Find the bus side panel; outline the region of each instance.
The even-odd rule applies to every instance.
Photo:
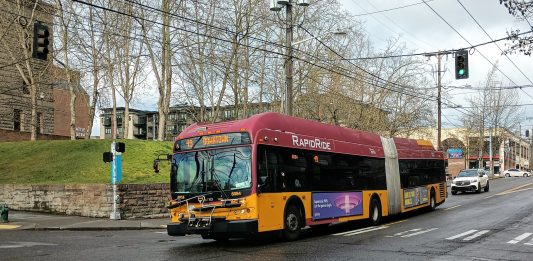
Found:
[[[439,189],[441,185],[442,184],[430,184],[432,185],[423,186],[427,188],[428,194],[428,202],[420,205],[406,208],[405,205],[404,190],[406,189],[401,189],[402,193],[402,206],[401,204],[402,213],[422,208],[427,207],[430,205],[429,196],[430,198],[431,189],[433,188],[435,192],[435,197],[436,203],[440,203],[444,201],[444,198],[440,196]]]
[[[377,190],[373,191],[363,191],[363,214],[358,216],[354,216],[340,217],[337,222],[343,222],[356,220],[365,219],[369,218],[370,214],[369,215],[370,202],[372,195],[376,194],[379,197],[381,205],[382,211],[382,216],[388,216],[388,204],[387,191],[385,190]]]
[[[284,228],[283,219],[284,212],[286,203],[291,197],[293,195],[297,196],[303,203],[305,214],[305,220],[310,219],[312,214],[311,207],[311,193],[307,192],[288,192],[284,193],[263,193],[259,194],[257,203],[258,209],[258,224],[259,222],[258,232],[263,232],[275,230],[280,230]]]

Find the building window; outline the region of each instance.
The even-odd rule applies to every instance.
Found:
[[[16,131],[20,131],[21,129],[21,110],[15,109],[14,108],[13,117],[13,130]]]
[[[105,128],[105,134],[111,134],[111,128]]]
[[[123,131],[123,129],[124,128],[121,127],[117,128],[117,132],[120,133],[124,132]]]

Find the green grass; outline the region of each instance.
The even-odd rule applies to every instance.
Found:
[[[102,153],[110,150],[111,140],[58,140],[56,141],[38,141],[8,142],[0,143],[0,184],[54,184],[77,183],[110,183],[110,164],[102,162]],[[164,183],[169,182],[169,163],[164,161],[160,164],[161,170],[159,174],[153,173],[152,164],[154,159],[158,153],[171,153],[172,143],[166,142],[131,140],[123,140],[126,144],[126,151],[123,155],[123,183]]]

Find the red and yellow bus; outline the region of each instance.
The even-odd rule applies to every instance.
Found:
[[[170,236],[182,236],[188,234],[200,234],[203,238],[220,240],[232,237],[245,237],[264,232],[280,230],[287,240],[297,240],[303,227],[325,225],[336,222],[369,219],[372,225],[378,225],[383,217],[423,208],[434,208],[445,201],[446,195],[445,170],[443,154],[434,150],[430,141],[399,138],[387,138],[370,133],[269,112],[252,116],[248,119],[212,124],[195,124],[185,129],[176,139],[171,160],[171,200],[169,206],[172,222],[166,227]]]

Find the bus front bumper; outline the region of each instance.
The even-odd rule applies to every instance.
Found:
[[[185,219],[184,222],[178,223],[172,223],[167,225],[167,232],[169,236],[184,236],[187,234],[201,234],[205,236],[220,235],[224,235],[230,237],[245,237],[253,235],[257,233],[258,229],[258,224],[257,220],[234,220],[236,221],[218,220],[214,221],[209,224],[206,223],[204,224],[196,222],[189,222]]]

